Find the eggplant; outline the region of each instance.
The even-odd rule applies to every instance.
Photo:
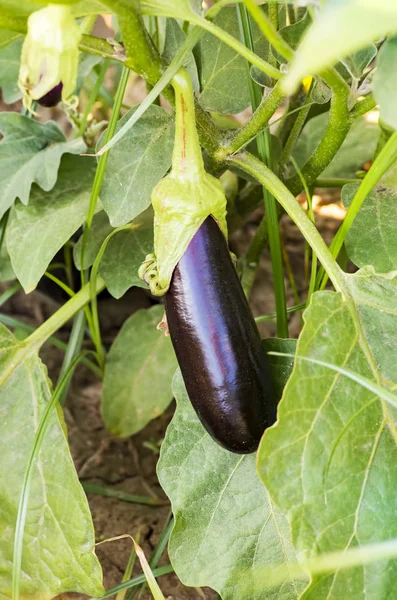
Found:
[[[52,107],[57,105],[61,101],[62,95],[63,83],[59,82],[58,84],[43,96],[37,100],[38,104],[45,107]]]
[[[229,252],[227,242],[216,221],[210,216],[203,223],[192,239],[187,249],[174,270],[169,289],[164,298],[168,328],[190,401],[207,431],[222,446],[232,452],[243,454],[254,452],[257,448],[264,430],[275,422],[276,408],[266,356],[262,348],[260,336]]]

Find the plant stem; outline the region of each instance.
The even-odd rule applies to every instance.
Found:
[[[277,316],[276,312],[272,312],[274,313],[271,313],[255,317],[255,321],[258,323],[265,322],[275,319]],[[306,308],[306,302],[304,303],[298,304],[291,307],[287,308],[287,313],[292,313],[303,310]]]
[[[272,117],[284,98],[281,83],[277,83],[268,96],[263,98],[261,102],[248,122],[232,134],[219,148],[214,157],[221,162],[231,155],[239,151],[258,135],[261,130],[265,129],[268,124],[271,117]]]
[[[394,132],[376,158],[365,177],[362,181],[351,203],[340,228],[334,238],[331,244],[330,249],[332,256],[336,259],[340,251],[348,233],[357,214],[365,199],[382,177],[389,169],[397,159],[397,132]],[[318,275],[317,282],[321,281],[320,289],[324,289],[328,278],[324,271],[320,270]]]
[[[266,221],[266,216],[264,216],[261,221],[256,231],[253,239],[245,254],[240,261],[243,265],[242,286],[246,296],[249,299],[259,262],[260,257],[265,246],[268,240],[268,229]]]
[[[300,135],[311,107],[312,103],[310,99],[310,92],[306,96],[302,109],[298,114],[281,154],[278,167],[278,172],[281,173],[283,172],[283,168],[288,162],[292,153],[296,143]]]
[[[288,44],[282,37],[274,26],[270,18],[268,18],[262,8],[255,3],[254,0],[243,0],[246,8],[249,12],[266,38],[276,51],[288,61],[290,61],[293,57],[294,53]],[[269,13],[274,8],[269,1]],[[275,9],[278,11],[277,3]]]
[[[145,505],[154,506],[163,506],[168,504],[168,502],[160,499],[132,494],[127,493],[123,491],[98,485],[83,481],[80,481],[81,484],[86,493],[90,493],[104,497],[111,497],[125,502]]]
[[[74,318],[72,329],[69,338],[61,368],[58,380],[58,385],[69,368],[74,359],[79,355],[84,337],[85,323],[85,317],[84,310],[80,310]],[[63,405],[67,395],[71,379],[69,379],[66,383],[59,399],[60,404]]]
[[[302,174],[309,188],[313,186],[317,178],[329,164],[344,141],[352,123],[352,119],[348,109],[349,89],[347,85],[335,70],[330,69],[321,74],[327,84],[331,86],[333,93],[329,115],[329,121],[325,132],[319,144],[313,154],[301,169]],[[285,182],[286,185],[295,196],[302,190],[302,185],[300,177],[296,174]]]
[[[353,107],[350,114],[353,119],[363,115],[371,110],[373,110],[377,105],[372,93],[362,99],[358,101]]]
[[[318,231],[309,219],[293,195],[271,170],[258,159],[249,153],[243,153],[229,158],[229,163],[235,165],[254,177],[264,186],[265,186],[278,201],[297,226],[323,265],[336,290],[341,292],[346,295],[343,273],[336,262]]]
[[[263,193],[268,237],[272,266],[274,291],[277,316],[277,335],[280,337],[288,337],[288,322],[286,310],[286,301],[284,281],[284,275],[280,239],[280,235],[277,210],[277,204],[275,199],[264,186]],[[251,26],[247,9],[242,5],[236,5],[242,39],[249,48],[253,49],[253,42]],[[270,132],[267,130],[259,134],[257,138],[258,153],[263,163],[271,165],[271,143]],[[250,87],[251,103],[254,110],[260,105],[262,93],[258,85],[249,76]],[[259,259],[260,251],[256,258]]]
[[[86,105],[84,111],[80,124],[77,135],[77,137],[83,136],[87,123],[89,114],[95,102],[104,79],[105,75],[110,63],[110,59],[105,59],[101,66],[100,72],[99,72],[94,86],[89,97]]]

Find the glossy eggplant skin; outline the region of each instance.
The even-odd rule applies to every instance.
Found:
[[[63,84],[64,83],[60,82],[51,90],[46,94],[37,100],[38,104],[45,107],[52,107],[57,105],[61,101],[62,95]]]
[[[169,331],[190,400],[205,428],[220,445],[233,452],[245,454],[255,451],[265,429],[275,422],[276,409],[265,352],[261,349],[261,339],[231,258],[226,241],[216,222],[212,217],[208,217],[196,233],[174,271],[170,287],[165,296],[165,305]]]

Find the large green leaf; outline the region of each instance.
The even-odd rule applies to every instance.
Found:
[[[358,266],[373,265],[376,271],[384,273],[397,269],[397,188],[381,182],[371,190],[361,207],[349,230],[345,243],[349,258]],[[348,208],[359,186],[355,184],[347,184],[342,191],[342,198],[344,205]]]
[[[380,115],[383,121],[395,129],[397,129],[397,113],[396,104],[394,100],[397,92],[397,76],[395,67],[397,58],[397,36],[387,40],[380,50],[377,62],[377,68],[375,72],[374,83],[374,93],[376,100],[379,104],[380,108]]]
[[[180,372],[177,370],[173,383],[173,390],[177,403],[177,409],[165,437],[158,466],[158,474],[161,485],[171,500],[175,522],[169,546],[170,558],[178,576],[186,586],[210,586],[219,592],[223,600],[275,600],[279,598],[290,600],[297,599],[302,588],[302,582],[286,582],[277,588],[265,590],[261,584],[261,570],[267,565],[284,564],[294,560],[287,521],[271,502],[256,473],[254,455],[238,455],[221,448],[206,432],[192,408],[188,399]]]
[[[63,153],[80,154],[86,147],[81,137],[68,142],[63,133],[56,123],[51,121],[43,124],[17,113],[1,113],[0,118],[0,131],[5,136],[0,144],[0,175],[2,183],[0,191],[0,217],[11,206],[16,198],[20,199],[23,204],[28,204],[32,183],[37,183],[43,190],[48,191],[52,189],[56,183],[59,165]]]
[[[220,113],[237,113],[248,107],[250,103],[249,80],[249,74],[246,60],[229,46],[210,33],[205,32],[201,38],[196,52],[201,80],[201,93],[199,97],[200,104],[207,110]],[[240,37],[238,21],[235,8],[231,7],[222,10],[215,20],[216,24],[236,38]],[[253,23],[253,38],[256,53],[263,58],[267,57],[268,45],[266,40],[257,26]]]
[[[6,232],[7,248],[10,255],[13,268],[19,280],[27,293],[34,289],[57,251],[69,240],[72,235],[83,223],[87,213],[94,173],[96,165],[94,159],[67,155],[62,160],[57,183],[54,189],[50,192],[46,192],[36,186],[32,190],[30,201],[27,206],[18,201],[11,210],[10,217]]]
[[[10,104],[18,100],[23,96],[18,86],[18,81],[20,56],[23,40],[17,39],[4,47],[0,47],[0,85],[5,103]]]
[[[138,269],[148,253],[153,251],[153,213],[150,208],[135,219],[133,223],[134,227],[127,230],[120,231],[111,238],[108,243],[99,267],[99,273],[104,280],[109,291],[115,298],[119,298],[132,286],[147,287],[138,276]],[[84,257],[84,269],[92,265],[101,246],[106,237],[113,229],[110,225],[107,215],[103,211],[94,217]],[[74,247],[74,260],[77,268],[80,269],[82,236]]]
[[[293,372],[286,387],[279,407],[277,424],[265,433],[258,455],[259,472],[273,499],[290,521],[295,550],[302,559],[397,537],[397,525],[395,521],[397,473],[395,467],[397,456],[397,432],[394,413],[372,393],[354,381],[317,364],[296,360]],[[395,272],[387,275],[378,275],[369,267],[353,275],[345,275],[345,294],[328,292],[315,293],[305,315],[305,324],[298,342],[296,355],[325,361],[348,369],[386,386],[397,383],[397,312],[396,308],[397,276]],[[397,560],[385,560],[369,566],[314,576],[302,599],[329,600],[344,598],[360,598],[364,600],[386,600],[394,595],[397,566]]]
[[[354,177],[357,170],[361,168],[364,163],[373,158],[380,132],[378,125],[362,117],[355,121],[340,149],[323,173],[323,177]],[[302,166],[311,155],[321,140],[327,124],[328,118],[328,114],[322,114],[310,120],[304,129],[301,135],[294,151],[294,156],[299,166]]]
[[[102,204],[109,216],[111,224],[116,227],[128,223],[146,209],[150,203],[151,193],[154,187],[166,173],[171,164],[174,130],[174,122],[170,114],[164,108],[152,105],[142,117],[114,148],[110,154],[105,175],[100,194]],[[128,121],[137,108],[133,108],[118,121],[116,132]],[[105,132],[98,141],[98,150],[103,144]]]
[[[374,2],[366,0],[327,0],[313,24],[308,31],[298,49],[284,82],[285,90],[289,93],[293,91],[305,76],[318,73],[327,67],[363,48],[391,32],[397,31],[397,3],[392,0],[378,0]]]
[[[21,597],[48,600],[63,592],[73,591],[91,595],[103,594],[101,567],[94,553],[94,531],[86,496],[79,482],[70,453],[64,429],[63,417],[60,410],[52,413],[36,464],[33,471],[23,542],[22,565],[20,584]],[[13,551],[15,528],[19,501],[23,480],[39,421],[51,396],[50,384],[45,367],[35,353],[19,365],[0,389],[0,468],[2,477],[0,483],[0,595],[4,598],[11,598]],[[2,358],[15,352],[20,344],[5,327],[0,325],[0,344]]]
[[[152,419],[159,416],[172,400],[171,382],[177,364],[170,338],[156,328],[162,318],[164,310],[163,305],[157,305],[148,310],[140,310],[135,313],[124,323],[107,356],[102,397],[102,414],[107,428],[113,433],[122,437],[131,435],[139,431]]]

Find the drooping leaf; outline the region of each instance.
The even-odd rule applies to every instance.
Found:
[[[349,230],[345,243],[349,258],[358,266],[373,265],[377,272],[385,273],[397,269],[397,188],[381,181],[367,196]],[[342,191],[342,199],[344,204],[348,209],[359,186],[355,184],[347,184]]]
[[[233,49],[206,31],[201,38],[196,52],[201,82],[201,93],[199,97],[200,104],[207,110],[224,114],[231,113],[237,113],[248,107],[250,103],[249,78],[246,60]],[[231,7],[222,10],[215,19],[215,23],[234,37],[240,39],[239,27],[235,8]],[[255,52],[263,58],[267,57],[268,45],[266,40],[256,24],[252,22],[253,36]]]
[[[120,298],[131,286],[147,287],[138,276],[138,269],[145,258],[153,249],[153,213],[150,208],[133,221],[134,228],[117,232],[109,241],[99,267],[99,273],[105,281],[108,290],[116,298]],[[103,210],[95,216],[89,236],[84,257],[84,269],[92,265],[99,250],[107,235],[113,231],[106,214]],[[74,259],[76,267],[80,270],[82,236],[74,248]]]
[[[397,56],[397,37],[392,37],[387,40],[380,50],[377,62],[377,67],[374,78],[374,95],[380,107],[380,115],[382,120],[387,124],[397,130],[397,111],[395,103],[392,99],[396,97],[397,89],[397,77],[395,67]]]
[[[2,184],[0,191],[0,217],[12,205],[16,198],[20,199],[23,204],[28,204],[32,183],[37,183],[43,190],[48,191],[52,189],[56,183],[60,161],[63,154],[79,154],[85,151],[86,147],[81,137],[67,142],[65,136],[56,123],[51,121],[43,124],[17,113],[1,113],[0,118],[0,131],[5,135],[0,144],[0,173]]]
[[[379,136],[380,130],[377,124],[363,117],[355,121],[340,149],[323,173],[323,177],[354,177],[357,170],[361,168],[365,162],[373,158]],[[294,156],[299,166],[302,166],[311,155],[321,140],[327,124],[328,116],[326,113],[309,120],[299,139],[294,152]]]
[[[165,174],[170,167],[173,147],[174,123],[170,114],[164,108],[152,105],[142,117],[114,148],[110,154],[104,179],[100,194],[100,198],[104,208],[108,214],[111,223],[114,227],[126,224],[148,208],[153,188]],[[137,108],[133,108],[119,120],[116,132],[126,123]],[[103,145],[104,133],[98,143],[98,149]]]
[[[294,546],[297,554],[308,558],[326,552],[343,551],[349,548],[390,539],[397,535],[394,513],[396,509],[395,490],[397,477],[394,465],[397,458],[395,412],[375,395],[347,377],[316,364],[297,360],[279,406],[277,424],[265,433],[258,455],[259,472],[273,499],[290,521]],[[304,316],[305,324],[298,342],[296,356],[311,357],[343,367],[387,387],[396,384],[397,314],[395,298],[397,293],[397,274],[378,275],[369,267],[353,275],[345,275],[346,295],[329,292],[316,293]],[[393,594],[397,568],[397,560],[385,560],[372,565],[320,575],[313,575],[310,585],[302,596],[302,600],[335,600],[342,597],[385,600]]]
[[[295,560],[291,545],[287,521],[271,502],[256,473],[254,455],[238,455],[225,450],[213,441],[200,422],[189,402],[180,372],[176,371],[173,383],[173,390],[177,403],[177,408],[164,440],[158,465],[158,474],[161,485],[171,500],[175,522],[169,545],[169,556],[178,576],[186,586],[209,586],[218,591],[223,600],[260,600],[282,598],[289,600],[297,599],[303,586],[301,582],[287,581],[277,588],[266,590],[258,584],[261,571],[266,565],[284,564]]]
[[[13,268],[26,293],[32,291],[36,286],[56,252],[69,240],[72,235],[82,224],[86,217],[96,164],[94,160],[89,158],[66,155],[62,160],[57,183],[52,192],[45,192],[37,186],[33,187],[29,204],[26,206],[17,201],[11,211],[10,217],[6,232],[7,248],[10,255]]]
[[[397,31],[397,4],[390,0],[379,0],[375,2],[369,2],[365,0],[328,0],[323,6],[314,22],[308,31],[298,49],[289,71],[284,81],[284,87],[287,93],[291,93],[305,76],[312,75],[318,73],[327,67],[363,48],[387,34]]]
[[[49,600],[61,593],[71,591],[92,595],[103,594],[101,567],[94,553],[94,531],[86,496],[79,482],[73,463],[65,434],[62,414],[53,410],[32,477],[23,542],[22,565],[20,588],[22,598],[35,597]],[[46,369],[35,352],[18,366],[0,389],[0,456],[2,477],[0,483],[0,562],[1,566],[0,595],[4,598],[11,598],[13,552],[15,528],[20,494],[26,469],[39,421],[52,395]],[[0,325],[0,344],[3,356],[14,352],[21,345],[4,326]]]
[[[156,305],[148,310],[140,310],[133,314],[123,325],[110,350],[106,361],[102,401],[102,414],[107,428],[113,433],[122,437],[129,436],[141,430],[148,422],[161,414],[172,400],[171,382],[177,364],[170,338],[156,328],[164,313],[163,305]]]
[[[172,61],[177,51],[184,42],[186,37],[178,23],[175,19],[168,18],[166,21],[165,44],[162,56],[163,60],[168,64]],[[198,73],[195,59],[192,52],[190,52],[185,59],[184,65],[190,76],[194,90],[198,92],[200,87]]]
[[[0,46],[0,85],[5,103],[10,104],[18,100],[23,96],[18,86],[18,80],[20,57],[23,40],[21,39],[17,39],[9,44],[4,44],[4,46]]]

